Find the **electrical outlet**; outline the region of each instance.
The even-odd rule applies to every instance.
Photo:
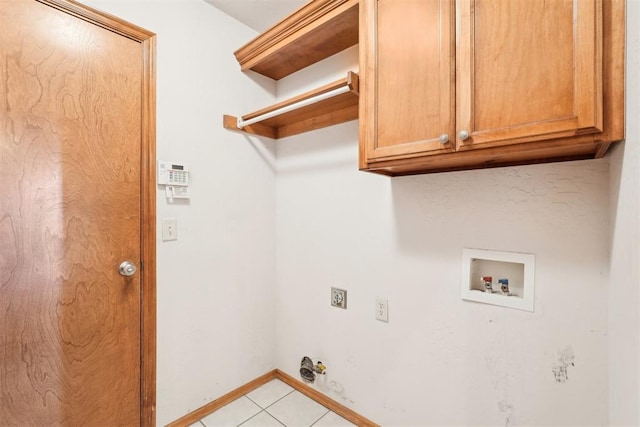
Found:
[[[331,305],[338,308],[347,309],[347,291],[333,287],[331,289]]]
[[[378,297],[376,297],[375,306],[375,311],[376,319],[384,322],[388,322],[388,301],[389,300]]]

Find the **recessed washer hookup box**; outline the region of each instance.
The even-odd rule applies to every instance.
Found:
[[[535,255],[526,253],[512,252],[505,252],[490,250],[463,248],[461,287],[461,299],[523,310],[534,312]]]

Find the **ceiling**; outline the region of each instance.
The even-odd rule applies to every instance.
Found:
[[[307,0],[204,0],[207,2],[258,32],[262,32],[276,23],[309,1]]]

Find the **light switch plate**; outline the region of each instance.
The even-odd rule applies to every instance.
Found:
[[[173,218],[167,218],[162,220],[162,241],[173,241],[177,240],[177,219]]]

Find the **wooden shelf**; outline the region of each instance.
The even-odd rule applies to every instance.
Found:
[[[345,78],[339,80],[269,107],[241,116],[242,120],[247,121],[305,101],[323,94],[342,88],[346,88],[347,92],[280,114],[274,117],[268,118],[240,129],[237,125],[238,118],[230,115],[224,115],[223,124],[225,128],[277,139],[357,119],[358,115],[359,82],[357,73],[349,72]]]
[[[311,1],[233,53],[244,71],[251,70],[277,80],[357,44],[359,31],[359,0],[311,0]],[[248,125],[238,124],[238,118],[225,114],[223,123],[225,128],[277,139],[353,120],[358,118],[358,108],[359,88],[357,73],[349,72],[345,78],[264,109],[242,116],[240,121],[252,121]],[[263,115],[268,115],[263,119],[255,120]],[[322,99],[322,94],[327,94],[326,99]],[[344,89],[340,94],[340,88]]]
[[[358,43],[358,0],[312,0],[244,46],[234,52],[242,71],[251,70],[276,80],[280,79],[310,65],[335,54]]]

